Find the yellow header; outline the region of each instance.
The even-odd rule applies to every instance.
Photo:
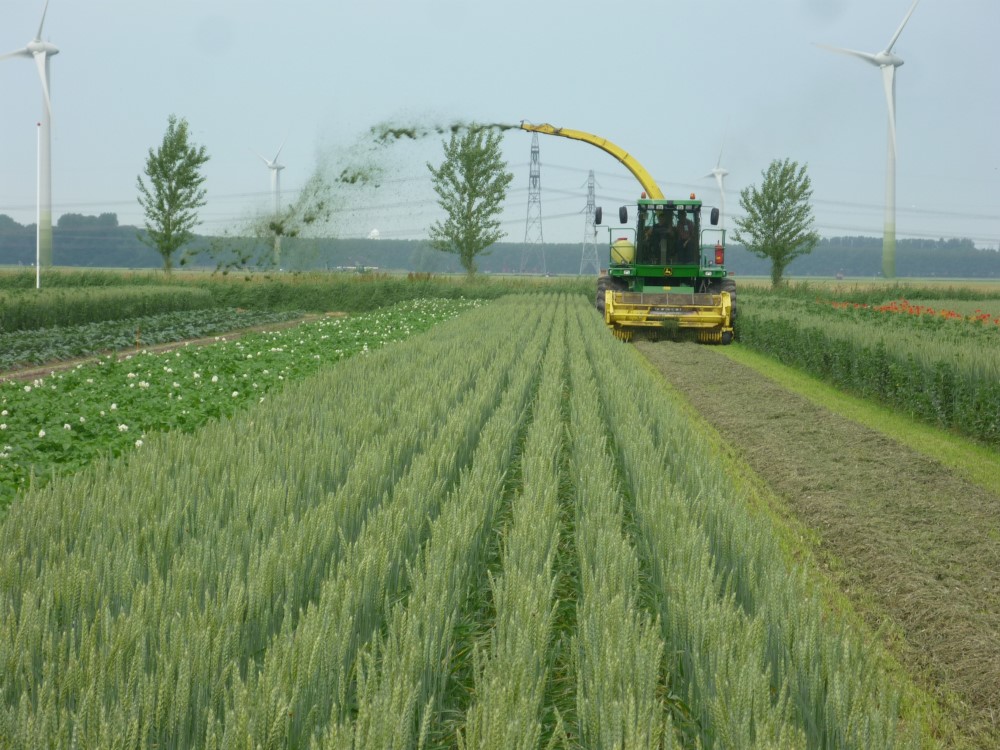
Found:
[[[655,200],[663,200],[665,197],[649,173],[631,156],[625,151],[606,139],[581,131],[564,128],[557,128],[548,124],[533,124],[521,121],[520,128],[527,131],[559,136],[582,141],[593,145],[612,155],[626,167],[637,179],[649,198]]]

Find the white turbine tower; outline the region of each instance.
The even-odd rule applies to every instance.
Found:
[[[273,216],[275,221],[279,220],[281,208],[280,173],[285,167],[277,161],[284,144],[281,144],[273,159],[269,160],[258,153],[257,155],[267,166],[271,174],[271,190],[273,198]],[[280,267],[280,247],[281,233],[276,231],[274,241],[274,259],[275,267]]]
[[[15,57],[33,57],[41,80],[43,95],[42,117],[39,124],[38,145],[38,173],[37,241],[39,267],[52,265],[52,210],[51,187],[51,106],[49,64],[49,59],[60,51],[50,43],[41,40],[48,4],[46,0],[37,34],[24,48],[1,56],[0,59]]]
[[[881,69],[883,83],[888,109],[888,149],[882,269],[884,278],[895,278],[895,254],[896,238],[895,215],[896,116],[895,97],[895,70],[905,62],[891,51],[919,1],[915,0],[884,50],[873,54],[850,49],[834,47],[822,44],[818,45],[826,49],[843,54],[852,55]]]
[[[724,184],[724,178],[730,173],[726,169],[721,167],[721,162],[723,150],[724,149],[720,148],[720,153],[718,158],[716,167],[709,172],[705,177],[714,177],[718,186],[721,198],[720,208],[721,210],[720,229],[725,229],[726,214]]]

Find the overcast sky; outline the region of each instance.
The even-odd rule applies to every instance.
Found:
[[[881,235],[887,152],[887,108],[877,67],[821,49],[816,42],[874,52],[884,49],[909,8],[911,0],[707,0],[626,5],[580,0],[481,2],[474,0],[385,0],[377,2],[226,0],[51,0],[42,37],[60,48],[51,65],[53,113],[53,214],[116,212],[121,223],[143,223],[135,187],[149,148],[160,144],[170,113],[188,119],[194,140],[212,156],[205,169],[208,198],[200,233],[235,231],[270,204],[270,176],[255,152],[271,157],[281,144],[283,202],[290,202],[321,161],[333,171],[359,165],[383,170],[377,187],[341,187],[330,235],[361,236],[378,227],[382,237],[421,238],[439,214],[425,164],[442,160],[440,136],[372,150],[368,130],[381,122],[426,128],[455,121],[544,122],[599,134],[632,153],[670,196],[695,192],[709,204],[720,203],[714,179],[704,177],[722,156],[729,214],[739,215],[739,190],[757,183],[771,159],[787,157],[809,165],[818,230],[823,235]],[[893,50],[907,62],[897,73],[897,224],[899,237],[970,237],[981,247],[998,247],[1000,236],[1000,67],[995,58],[1000,9],[998,0],[921,0]],[[551,242],[581,242],[588,171],[596,174],[598,203],[609,217],[639,196],[639,185],[615,159],[584,143],[539,136],[544,240]],[[35,220],[37,122],[42,108],[40,80],[30,59],[0,59],[0,211],[27,225]],[[504,153],[514,174],[503,222],[510,241],[525,239],[531,134],[511,130],[504,135]],[[4,0],[0,6],[0,54],[20,49],[36,35],[45,0]]]

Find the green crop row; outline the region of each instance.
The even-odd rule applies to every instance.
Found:
[[[538,392],[521,459],[521,488],[512,501],[512,519],[504,537],[500,574],[489,577],[494,619],[486,644],[475,651],[473,697],[464,714],[465,728],[457,733],[459,747],[535,750],[541,746],[545,722],[545,693],[551,674],[553,629],[557,613],[555,597],[557,578],[555,563],[560,539],[560,462],[563,450],[563,427],[561,417],[566,349],[564,338],[555,334],[543,358]],[[566,308],[560,305],[552,319],[553,330],[566,326]]]
[[[906,315],[865,311],[842,311],[807,302],[754,291],[743,298],[738,334],[740,342],[856,394],[879,401],[912,416],[960,432],[990,444],[1000,444],[1000,327],[961,320],[915,320]]]
[[[615,461],[608,438],[608,425],[597,407],[599,394],[593,370],[582,341],[594,335],[592,325],[581,325],[577,308],[568,334],[570,355],[569,370],[570,396],[569,412],[570,471],[574,481],[576,547],[579,559],[579,595],[573,651],[579,687],[577,697],[578,734],[584,747],[654,748],[672,746],[675,740],[671,714],[665,709],[661,685],[669,687],[674,675],[663,672],[664,645],[659,619],[641,605],[640,559],[625,527],[626,495],[615,470]]]
[[[164,286],[145,286],[136,288],[48,288],[37,290],[0,291],[0,333],[64,326],[75,326],[95,322],[124,319],[175,311],[204,309],[216,305],[209,290],[190,287]]]
[[[803,569],[787,560],[766,517],[754,510],[636,352],[611,338],[587,299],[575,296],[507,297],[436,326],[431,332],[325,368],[248,409],[190,434],[156,434],[126,462],[108,461],[23,494],[0,529],[0,746],[136,748],[671,747],[919,747],[922,728],[906,687],[885,674],[883,653],[824,606]]]

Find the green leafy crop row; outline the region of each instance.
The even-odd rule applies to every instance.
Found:
[[[0,371],[87,356],[115,350],[138,349],[155,345],[214,335],[291,319],[298,316],[293,312],[252,311],[223,308],[204,310],[175,312],[124,319],[119,319],[72,326],[66,326],[0,333]]]

